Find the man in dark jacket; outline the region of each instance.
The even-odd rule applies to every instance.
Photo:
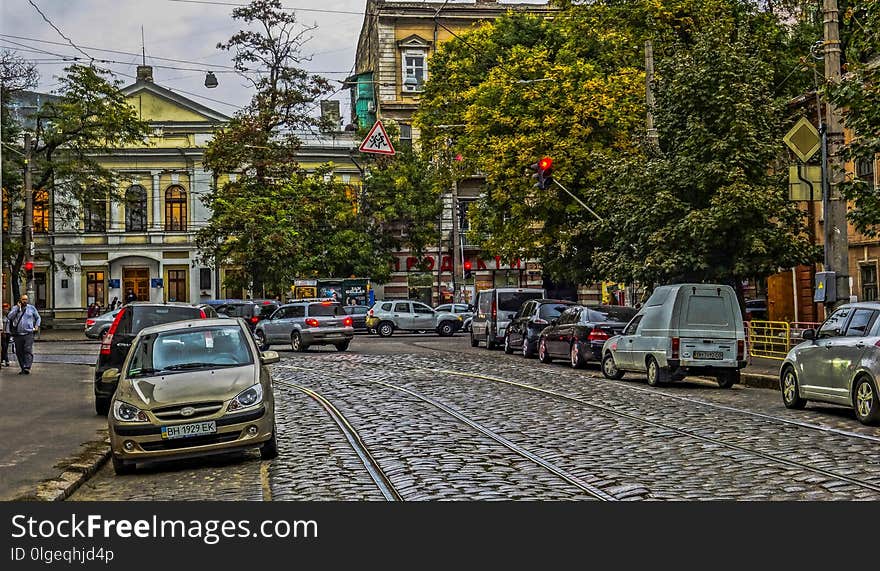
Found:
[[[33,361],[33,349],[34,333],[39,330],[41,319],[35,306],[28,304],[28,295],[22,295],[19,303],[10,310],[7,316],[6,329],[12,335],[17,359],[21,368],[20,374],[29,374]]]

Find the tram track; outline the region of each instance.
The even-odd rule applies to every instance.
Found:
[[[329,375],[351,382],[378,385],[405,394],[437,409],[473,430],[488,438],[517,456],[535,464],[592,498],[602,501],[618,501],[615,496],[588,482],[548,460],[513,442],[463,413],[415,390],[385,381],[364,379],[354,380],[331,372]],[[393,485],[387,478],[378,463],[369,453],[354,428],[341,412],[316,391],[294,383],[276,380],[275,383],[297,389],[311,397],[321,404],[345,433],[349,443],[353,442],[350,433],[355,436],[360,449],[352,444],[360,457],[362,451],[367,454],[377,472],[383,475],[393,490]],[[328,376],[325,371],[290,365],[286,365],[287,368],[321,373]],[[348,433],[342,426],[347,426]],[[360,460],[365,461],[363,455]]]

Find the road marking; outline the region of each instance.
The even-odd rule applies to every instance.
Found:
[[[272,501],[272,495],[268,470],[268,462],[262,461],[260,464],[260,475],[262,490],[262,501]]]

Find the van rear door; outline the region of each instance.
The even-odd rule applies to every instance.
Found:
[[[682,289],[682,296],[678,322],[678,335],[680,339],[680,356],[683,365],[700,366],[737,366],[737,340],[745,338],[741,314],[733,290],[727,286],[689,286]],[[744,333],[738,335],[739,330]]]

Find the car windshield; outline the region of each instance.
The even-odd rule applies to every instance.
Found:
[[[142,336],[132,349],[132,356],[127,372],[129,378],[142,377],[188,370],[233,367],[251,365],[254,361],[241,327],[237,325],[179,329]]]
[[[634,308],[619,306],[600,306],[589,308],[585,315],[582,313],[581,320],[595,323],[608,321],[611,322],[628,323],[639,311]]]
[[[338,316],[344,314],[341,305],[337,303],[327,302],[323,302],[319,303],[314,303],[309,305],[308,314],[313,317]]]
[[[512,312],[518,311],[521,305],[525,302],[531,299],[537,299],[542,297],[542,292],[498,292],[498,310]]]
[[[539,312],[540,318],[547,320],[558,318],[570,305],[566,304],[547,303],[541,305]]]

